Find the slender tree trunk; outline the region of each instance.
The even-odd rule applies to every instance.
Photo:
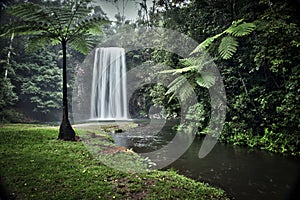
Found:
[[[5,71],[4,79],[6,79],[8,75],[8,68],[10,68],[12,67],[9,67],[10,63],[11,56],[12,50],[12,46],[14,38],[14,33],[12,33],[11,36],[10,40],[9,49],[7,55],[7,63]]]
[[[59,134],[58,138],[61,139],[65,140],[74,141],[75,139],[75,133],[70,123],[68,115],[68,107],[67,80],[67,73],[66,54],[66,41],[64,40],[62,41],[63,57],[63,114],[62,121],[60,127]]]

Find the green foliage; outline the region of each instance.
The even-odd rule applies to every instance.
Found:
[[[205,88],[209,88],[213,86],[214,85],[216,80],[215,81],[215,76],[211,73],[201,73],[201,76],[197,76],[195,79],[196,83],[201,87]]]
[[[57,59],[58,61],[57,55],[53,51],[47,50],[49,51],[41,51],[37,53],[33,53],[28,56],[27,62],[19,64],[15,63],[15,67],[17,78],[18,79],[14,81],[16,85],[18,85],[20,92],[20,100],[24,106],[24,104],[33,109],[30,111],[46,114],[57,111],[61,109],[62,101],[61,102],[62,96],[62,70],[58,66]]]
[[[214,41],[224,34],[225,33],[220,33],[218,34],[208,38],[202,42],[193,50],[191,54],[198,53],[196,52],[201,52],[208,48]]]
[[[179,97],[182,102],[186,102],[188,99],[194,92],[193,88],[190,85],[185,76],[179,76],[173,80],[168,86],[169,89],[168,90],[165,95],[172,94],[169,101],[176,95]]]
[[[0,108],[2,111],[5,107],[9,107],[13,105],[18,100],[18,98],[14,92],[13,90],[14,86],[11,83],[10,79],[8,78],[1,78],[0,81],[0,86],[1,90],[0,95]]]
[[[231,36],[227,36],[223,38],[222,38],[221,42],[218,48],[218,52],[223,59],[230,59],[237,50],[238,45],[239,45],[237,40],[233,37]]]
[[[61,5],[56,5],[52,6],[50,1],[47,6],[28,2],[12,6],[7,9],[7,12],[18,19],[13,22],[2,27],[0,31],[0,37],[7,36],[12,34],[21,35],[28,35],[34,45],[37,41],[39,48],[46,46],[46,44],[56,44],[60,43],[62,48],[63,56],[62,75],[63,73],[63,114],[61,126],[58,137],[65,140],[75,140],[75,133],[70,124],[68,114],[68,106],[67,67],[67,44],[71,44],[71,46],[82,53],[87,54],[92,46],[91,43],[95,32],[100,33],[101,31],[101,26],[108,22],[101,16],[92,15],[92,7],[89,6],[90,0],[76,1],[60,1]],[[53,101],[47,101],[46,104],[53,107]],[[37,99],[32,99],[33,102],[37,103],[41,102]],[[52,2],[54,4],[59,2]]]
[[[244,19],[239,19],[241,20],[234,21],[231,26],[227,28],[227,29],[220,33],[208,38],[198,45],[191,53],[192,54],[193,54],[204,51],[210,47],[213,43],[216,40],[225,34],[228,34],[228,36],[223,37],[220,44],[219,45],[219,54],[222,59],[227,59],[231,58],[236,51],[238,46],[238,43],[235,37],[240,37],[248,35],[255,30],[256,26],[254,23],[242,23]]]
[[[197,103],[197,104],[190,106],[188,111],[185,117],[187,119],[177,127],[177,130],[182,131],[192,130],[193,128],[197,127],[197,131],[199,131],[195,134],[203,133],[204,130],[203,130],[206,124],[205,123],[207,119],[206,118],[207,115],[206,114],[203,104]]]
[[[253,23],[242,23],[243,21],[243,19],[239,20],[238,20],[234,22],[233,22],[232,26],[231,26],[227,29],[224,31],[230,35],[237,37],[240,37],[248,35],[256,29],[256,25]]]
[[[73,48],[85,54],[87,54],[93,45],[95,40],[94,41],[93,35],[102,33],[101,26],[108,22],[101,16],[91,16],[92,11],[92,7],[88,7],[89,1],[66,1],[60,6],[48,4],[46,6],[32,3],[30,2],[15,5],[8,8],[7,11],[10,15],[17,17],[18,20],[13,23],[15,24],[10,24],[3,27],[1,36],[5,36],[14,33],[21,35],[30,35],[30,41],[28,44],[28,50],[34,50],[43,47],[49,43],[55,45],[63,42],[69,42]]]
[[[14,86],[12,84],[10,79],[8,78],[2,78],[1,76],[0,81],[0,122],[15,121],[19,118],[18,115],[18,113],[11,109],[13,105],[17,102],[18,98],[18,97],[14,91],[13,90]]]
[[[300,156],[300,147],[299,149],[300,140],[299,136],[292,135],[281,133],[277,133],[267,128],[264,129],[264,135],[255,134],[252,130],[240,132],[240,130],[227,129],[229,127],[227,123],[226,126],[226,130],[220,139],[221,141],[235,145],[243,146],[247,146],[252,148],[256,148],[276,153],[287,155]],[[230,130],[232,133],[225,133]]]
[[[267,1],[251,1],[247,0],[235,1],[192,1],[184,7],[168,7],[165,2],[161,4],[171,10],[159,12],[152,21],[157,20],[157,24],[179,31],[201,42],[188,57],[179,63],[174,62],[171,66],[176,69],[163,72],[184,75],[194,88],[200,102],[205,105],[209,106],[209,98],[203,95],[203,89],[213,86],[215,80],[213,74],[205,76],[205,67],[200,57],[208,52],[213,57],[212,61],[216,63],[221,74],[227,95],[227,110],[226,129],[222,136],[224,141],[228,140],[232,143],[265,149],[269,151],[295,154],[298,150],[292,150],[298,144],[293,141],[298,141],[300,124],[299,91],[300,62],[299,57],[299,32],[299,10],[289,1]],[[172,84],[174,88],[169,91],[176,91],[180,85]],[[263,137],[268,138],[269,143],[261,141]],[[267,128],[269,130],[267,136],[264,136]]]
[[[199,72],[199,75],[196,74],[195,80],[198,85],[202,87],[208,88],[212,86],[215,82],[215,76],[211,73],[206,73],[202,70],[214,60],[211,59],[207,60],[207,54],[202,52],[211,45],[213,41],[221,36],[226,33],[239,37],[244,36],[250,34],[254,30],[255,26],[253,23],[240,23],[244,20],[240,20],[233,22],[231,26],[221,33],[211,37],[207,39],[195,48],[189,55],[194,55],[201,52],[202,53],[199,57],[194,56],[182,59],[182,64],[186,67],[177,69],[170,70],[159,72],[162,73],[173,73],[173,74],[189,72]],[[180,76],[173,81],[168,87],[169,89],[166,94],[174,93],[171,97],[172,99],[175,94],[179,94],[181,98],[185,101],[193,94],[193,88],[188,84],[187,79],[191,80],[192,75],[186,75],[184,76]],[[221,58],[226,59],[232,58],[233,54],[237,51],[238,43],[236,39],[232,36],[226,36],[222,38],[222,39],[218,49]]]
[[[150,96],[152,99],[153,104],[159,106],[164,106],[164,108],[166,112],[168,118],[173,118],[177,117],[180,107],[180,106],[178,102],[175,98],[171,98],[171,95],[166,95],[167,90],[164,86],[160,85],[156,85],[152,87],[150,92]]]

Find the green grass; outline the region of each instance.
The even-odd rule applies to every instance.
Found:
[[[180,175],[173,171],[157,171],[145,173],[127,173],[116,170],[102,164],[99,160],[94,158],[84,145],[83,142],[68,142],[57,140],[58,128],[38,125],[6,125],[0,127],[0,184],[6,189],[6,197],[13,199],[111,199],[214,199],[228,199],[224,191],[210,186],[206,184],[189,179]]]

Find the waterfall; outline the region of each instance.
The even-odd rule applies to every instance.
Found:
[[[115,47],[110,47],[106,48],[97,48],[95,51],[93,71],[92,85],[91,102],[91,119],[108,120],[114,120],[127,119],[128,108],[127,107],[127,95],[126,72],[125,55],[125,51],[123,48]]]

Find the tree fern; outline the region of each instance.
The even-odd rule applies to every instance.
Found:
[[[77,37],[73,39],[71,43],[70,44],[72,48],[84,54],[87,54],[93,46],[94,42],[95,41],[91,39],[87,39],[90,38],[89,35],[90,34],[80,34],[82,35],[77,35]]]
[[[186,80],[187,79],[183,76],[180,76],[176,78],[168,85],[169,90],[168,88],[168,91],[165,93],[168,94],[175,93],[179,91],[181,87],[185,84]]]
[[[90,1],[86,0],[87,1],[64,1],[61,6],[50,6],[44,7],[44,6],[32,3],[25,3],[13,6],[7,9],[7,12],[18,19],[11,24],[1,27],[0,36],[8,36],[14,33],[18,35],[29,35],[31,40],[28,44],[27,48],[32,50],[35,43],[39,47],[41,47],[47,43],[54,45],[61,44],[63,53],[63,117],[59,133],[59,138],[67,140],[75,140],[75,133],[70,124],[68,117],[67,81],[66,75],[67,68],[66,59],[66,54],[67,44],[71,44],[71,47],[83,53],[88,53],[93,46],[93,34],[99,34],[101,31],[101,26],[108,21],[99,16],[91,16],[91,8],[87,6]]]
[[[213,36],[208,38],[201,43],[190,53],[190,57],[181,60],[181,64],[182,64],[186,67],[178,69],[166,70],[159,73],[166,73],[181,74],[183,73],[188,74],[192,72],[196,72],[200,73],[195,79],[195,81],[200,87],[209,88],[213,86],[216,82],[216,78],[213,73],[209,73],[204,69],[210,69],[210,65],[213,63],[213,59],[206,59],[210,57],[206,55],[206,49],[210,46],[218,39],[224,35],[226,36],[222,38],[218,47],[218,53],[222,59],[230,59],[234,54],[237,50],[239,44],[236,37],[241,37],[250,34],[256,27],[254,23],[243,23],[243,19],[239,19],[241,20],[234,21],[231,26],[222,32]],[[187,82],[185,76],[182,75],[175,79],[168,87],[169,88],[166,94],[170,94],[173,93],[172,98],[178,93],[182,99],[186,100],[193,93],[193,89]]]
[[[172,95],[169,100],[170,102],[176,95],[179,96],[181,101],[185,102],[194,92],[193,88],[191,86],[187,80],[188,79],[184,76],[179,76],[173,80],[168,86],[169,89],[167,90],[166,95],[171,94],[173,94]]]
[[[241,37],[249,34],[256,28],[255,24],[251,23],[243,23],[238,25],[237,25],[229,27],[229,28],[225,30],[225,32],[233,36],[237,37]]]
[[[225,36],[227,37],[222,38],[221,42],[218,48],[218,52],[223,59],[227,59],[231,58],[236,51],[237,51],[238,43],[238,42],[234,37],[230,36]]]
[[[223,32],[221,33],[216,35],[208,38],[198,45],[190,54],[190,55],[200,52],[202,52],[209,46],[217,39],[225,33]]]
[[[88,6],[87,2],[81,1],[76,1],[71,4],[59,7],[54,7],[50,6],[46,7],[32,3],[25,3],[13,6],[7,9],[8,13],[18,18],[18,20],[2,28],[2,32],[1,36],[9,35],[12,31],[13,32],[19,35],[43,35],[47,37],[51,37],[50,43],[52,39],[61,41],[64,40],[70,43],[78,39],[74,39],[78,37],[84,33],[88,33],[91,35],[86,35],[87,42],[91,37],[89,36],[101,33],[101,26],[109,21],[100,16],[91,16],[91,10]]]
[[[219,47],[219,51],[221,58],[226,59],[227,59],[231,58],[236,51],[237,50],[233,50],[238,47],[238,44],[236,39],[234,38],[228,39],[228,35],[235,37],[241,37],[249,34],[255,30],[256,26],[254,23],[243,23],[243,19],[239,19],[241,20],[234,21],[231,26],[222,32],[214,36],[208,38],[198,45],[190,54],[191,55],[201,52],[205,51],[212,43],[225,34],[227,34],[227,36],[225,36],[226,39],[222,40]],[[234,42],[230,46],[229,42]]]

